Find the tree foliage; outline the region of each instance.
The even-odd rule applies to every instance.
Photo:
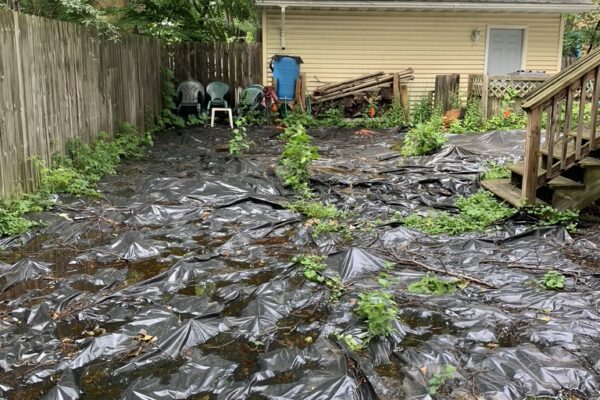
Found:
[[[600,0],[592,0],[595,6],[594,10],[586,13],[567,15],[565,23],[565,27],[563,53],[564,56],[574,56],[585,55],[600,45]]]
[[[132,32],[157,37],[171,43],[185,41],[231,41],[244,36],[254,27],[256,14],[253,0],[131,0],[123,7],[110,7],[102,9],[96,8],[92,0],[21,0],[20,7],[23,12],[46,17],[80,23],[114,35],[120,32]]]

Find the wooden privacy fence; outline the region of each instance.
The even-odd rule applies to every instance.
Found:
[[[238,99],[235,94],[242,88],[255,83],[262,83],[263,78],[262,63],[262,44],[228,43],[201,43],[189,42],[172,45],[169,50],[170,58],[169,63],[174,72],[177,84],[187,79],[194,79],[200,82],[206,87],[210,82],[217,81],[225,82],[230,86],[232,94],[231,98],[234,102]]]
[[[511,100],[511,106],[516,112],[521,112],[521,99],[550,77],[542,75],[533,76],[521,75],[491,75],[473,74],[469,75],[468,88],[468,97],[480,99],[481,105],[482,115],[487,118],[500,113],[503,100],[506,93],[513,90],[517,96]]]
[[[0,198],[35,189],[37,174],[32,158],[39,157],[47,163],[53,154],[64,151],[68,140],[77,137],[89,142],[99,131],[114,132],[121,122],[130,122],[143,130],[145,113],[156,115],[161,109],[162,46],[157,39],[135,35],[122,35],[118,41],[106,40],[92,30],[76,24],[10,12],[0,12]]]

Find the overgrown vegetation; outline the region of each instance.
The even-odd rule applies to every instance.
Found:
[[[575,210],[558,210],[550,206],[542,205],[533,206],[525,208],[526,212],[540,219],[542,225],[552,226],[553,225],[562,225],[569,231],[575,231],[579,220],[579,211]]]
[[[482,178],[483,180],[487,180],[502,179],[510,177],[511,173],[507,166],[491,161],[489,161],[486,165],[487,170],[483,173]]]
[[[412,122],[414,126],[416,126],[422,123],[429,121],[432,117],[434,113],[433,105],[431,99],[425,96],[420,98],[413,108]]]
[[[541,283],[544,288],[550,290],[563,290],[565,287],[565,276],[557,271],[549,271],[545,273],[541,280]]]
[[[282,137],[286,142],[284,146],[282,154],[279,160],[280,167],[278,168],[278,172],[287,186],[303,195],[309,194],[309,172],[308,168],[312,162],[319,158],[317,147],[312,145],[312,138],[308,135],[303,125],[295,124],[286,129]]]
[[[308,218],[312,218],[324,220],[325,219],[336,219],[345,217],[345,213],[339,210],[333,205],[329,204],[325,204],[315,201],[299,200],[289,205],[288,208],[293,211],[300,212]]]
[[[247,130],[246,126],[247,122],[244,117],[239,117],[235,122],[236,129],[233,129],[231,138],[229,142],[229,150],[230,154],[236,157],[239,157],[243,151],[250,149],[250,142],[247,136]]]
[[[401,151],[402,156],[414,156],[427,155],[441,147],[447,140],[447,138],[444,133],[443,124],[443,117],[439,114],[435,114],[429,121],[420,123],[407,134],[404,139]]]
[[[425,215],[412,214],[407,217],[403,218],[400,222],[411,228],[417,229],[426,233],[435,235],[445,233],[451,235],[455,235],[467,232],[483,232],[492,224],[514,214],[515,210],[504,203],[499,202],[488,192],[482,190],[467,197],[462,197],[457,200],[456,205],[459,210],[459,214],[450,214],[444,211],[431,212]]]
[[[37,224],[22,217],[26,213],[43,211],[51,206],[49,199],[51,194],[64,193],[73,195],[98,196],[95,185],[104,175],[115,175],[117,164],[123,159],[139,159],[144,156],[146,147],[152,145],[152,138],[150,134],[138,135],[133,125],[125,123],[121,125],[118,132],[111,141],[107,133],[100,133],[97,140],[89,145],[75,139],[68,143],[68,152],[66,156],[55,157],[50,166],[46,166],[40,159],[34,160],[40,171],[41,179],[40,189],[35,193],[17,198],[0,202],[0,236],[7,235],[14,235],[24,232]]]
[[[416,294],[426,294],[441,295],[455,292],[458,288],[462,288],[466,286],[464,282],[456,279],[450,280],[444,280],[432,275],[428,274],[418,281],[411,284],[407,287],[408,292]]]
[[[466,111],[464,116],[462,120],[456,120],[450,125],[449,132],[459,134],[477,132],[481,131],[482,125],[482,117],[480,111],[480,104],[476,99],[472,99],[468,102]]]
[[[386,336],[393,331],[393,323],[399,311],[396,303],[392,298],[391,294],[378,290],[375,291],[366,293],[360,293],[355,312],[359,318],[363,319],[367,324],[369,335],[369,339],[379,336]]]
[[[293,258],[293,263],[299,263],[302,267],[304,277],[310,281],[326,286],[330,291],[330,301],[335,302],[343,295],[344,289],[341,284],[339,276],[329,277],[322,273],[326,270],[326,266],[323,262],[326,257],[317,255],[301,255]]]
[[[163,89],[162,93],[163,109],[158,119],[156,126],[156,130],[162,130],[166,128],[176,127],[180,128],[185,126],[185,121],[174,113],[177,108],[174,100],[176,95],[175,77],[173,71],[166,67],[163,71]]]
[[[456,367],[452,365],[446,365],[443,370],[439,373],[434,374],[428,381],[429,394],[432,396],[436,395],[440,389],[447,381],[452,379],[456,371]]]

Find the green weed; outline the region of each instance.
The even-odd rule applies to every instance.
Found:
[[[443,119],[441,115],[435,114],[429,121],[420,123],[405,136],[401,150],[401,154],[404,156],[415,156],[426,155],[441,147],[447,140],[443,130]]]
[[[426,294],[441,295],[455,292],[457,289],[465,286],[463,281],[457,280],[444,280],[432,275],[428,274],[418,281],[411,284],[407,287],[408,292],[416,294]]]
[[[433,375],[428,382],[429,393],[432,397],[437,394],[439,390],[447,381],[452,379],[457,368],[452,365],[446,365],[442,372]]]
[[[565,287],[565,276],[557,271],[548,271],[542,278],[541,283],[543,287],[549,290],[563,290]]]
[[[539,205],[525,208],[525,211],[541,220],[541,224],[545,226],[560,225],[564,226],[568,231],[572,232],[576,230],[579,219],[579,211],[575,210],[566,210],[560,211],[550,206]]]
[[[299,125],[303,127],[314,127],[318,125],[318,122],[309,114],[303,111],[300,107],[296,107],[295,109],[287,113],[283,119],[283,123],[286,127],[291,128]]]
[[[348,334],[345,335],[339,332],[337,332],[334,334],[337,339],[345,343],[346,345],[351,351],[356,352],[362,350],[364,347],[364,343],[360,342],[353,337],[352,335]]]
[[[331,219],[344,218],[346,214],[338,209],[333,205],[328,205],[318,202],[309,201],[303,200],[299,200],[289,205],[288,208],[293,211],[299,212],[304,215],[308,218],[325,219]]]
[[[389,293],[377,290],[366,293],[360,293],[355,312],[359,318],[363,319],[367,324],[369,332],[369,338],[373,338],[377,336],[386,336],[391,333],[393,329],[392,324],[398,313],[398,306]]]
[[[462,197],[457,200],[457,206],[460,212],[454,215],[446,212],[431,212],[423,216],[412,214],[407,217],[402,219],[400,222],[407,226],[424,232],[430,234],[444,234],[455,235],[470,231],[482,232],[493,223],[508,217],[514,214],[515,210],[503,203],[498,202],[490,193],[482,190],[467,197]]]
[[[325,127],[342,127],[346,125],[343,119],[344,115],[344,110],[340,106],[335,108],[330,108],[324,111],[322,116],[317,119],[318,124]]]
[[[413,125],[417,126],[418,125],[426,122],[430,120],[433,115],[433,107],[432,102],[430,98],[426,96],[420,98],[418,102],[414,105],[413,112]]]
[[[285,185],[305,195],[309,193],[309,173],[308,168],[311,163],[319,158],[317,147],[312,145],[312,139],[307,133],[305,128],[301,125],[296,124],[286,129],[282,137],[286,140],[282,154],[279,160],[280,167],[278,168],[278,172],[283,179]]]
[[[239,157],[243,151],[250,149],[250,141],[248,140],[246,127],[247,121],[244,117],[239,117],[235,122],[236,128],[232,132],[232,136],[229,142],[229,150],[230,154],[236,157]]]
[[[491,161],[486,164],[487,169],[482,176],[482,180],[489,180],[509,178],[511,174],[510,170],[505,165],[501,165]]]
[[[479,132],[482,127],[482,119],[480,111],[480,103],[476,100],[470,100],[467,105],[467,109],[464,116],[462,120],[457,120],[452,123],[448,132],[460,134],[466,133]]]
[[[318,220],[313,227],[312,231],[312,235],[316,238],[318,238],[324,234],[331,233],[339,233],[344,241],[349,241],[353,238],[349,228],[345,223],[335,220]]]
[[[322,273],[326,270],[326,265],[322,262],[327,257],[316,255],[301,255],[293,258],[292,261],[295,263],[299,263],[302,267],[304,277],[310,281],[326,286],[330,291],[330,301],[335,302],[343,295],[344,289],[341,284],[339,276],[331,277],[326,276]]]

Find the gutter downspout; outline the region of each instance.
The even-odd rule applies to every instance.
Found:
[[[280,35],[281,49],[285,51],[286,46],[285,37],[285,28],[286,6],[281,6],[281,20]]]

